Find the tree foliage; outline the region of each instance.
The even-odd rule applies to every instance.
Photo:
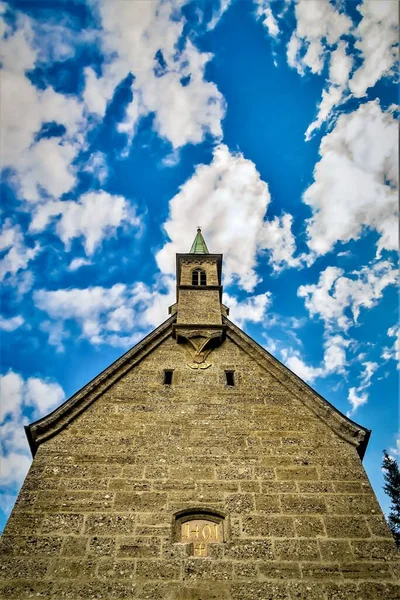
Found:
[[[391,505],[388,517],[388,523],[394,537],[397,547],[400,548],[400,472],[398,462],[390,457],[386,450],[384,450],[382,467],[384,475],[385,484],[383,488],[386,493],[391,499]]]

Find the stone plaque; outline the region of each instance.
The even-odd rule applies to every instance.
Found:
[[[223,526],[222,522],[217,522],[205,519],[196,518],[181,523],[181,542],[186,543],[193,543],[193,547],[194,555],[201,557],[207,556],[207,548],[209,543],[219,543],[223,542]]]

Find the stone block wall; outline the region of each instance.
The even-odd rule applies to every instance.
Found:
[[[229,338],[207,357],[212,366],[205,370],[190,370],[184,349],[171,336],[60,433],[40,446],[3,536],[0,597],[5,599],[46,598],[58,599],[245,600],[391,600],[399,597],[397,552],[355,448],[343,440],[297,398]],[[193,556],[194,544],[177,541],[174,514],[189,510],[215,512],[224,516],[224,542],[209,544],[207,557]],[[163,385],[163,369],[174,369],[172,385]],[[225,370],[235,370],[235,386],[227,386]]]

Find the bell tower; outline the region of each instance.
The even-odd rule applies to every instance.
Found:
[[[206,368],[211,365],[206,362],[206,357],[212,349],[223,341],[226,327],[223,323],[222,317],[228,315],[228,310],[222,303],[222,254],[210,254],[199,226],[195,239],[188,254],[177,254],[176,272],[177,282],[177,302],[169,311],[178,315],[173,328],[173,334],[178,343],[185,343],[194,360],[188,365],[194,368]]]

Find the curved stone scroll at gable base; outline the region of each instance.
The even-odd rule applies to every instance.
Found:
[[[214,348],[220,345],[224,338],[224,330],[221,328],[215,329],[193,328],[184,328],[176,326],[175,331],[177,342],[182,344],[189,354],[192,360],[186,364],[190,369],[206,369],[210,367],[212,363],[205,361]]]

